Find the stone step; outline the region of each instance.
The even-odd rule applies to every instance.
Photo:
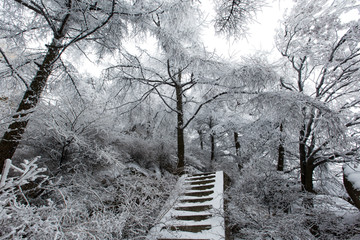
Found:
[[[195,174],[191,175],[194,177],[198,176],[202,176],[215,175],[215,172],[209,172],[207,173],[203,173]]]
[[[182,203],[201,203],[213,200],[213,198],[195,198],[193,199],[184,199],[178,200]]]
[[[205,185],[210,183],[214,183],[215,181],[215,179],[211,179],[213,180],[206,180],[198,181],[190,182],[190,185]]]
[[[162,230],[179,231],[185,232],[189,232],[198,233],[206,230],[210,230],[211,229],[211,225],[179,225],[177,226],[163,227]]]
[[[206,191],[190,192],[184,193],[184,196],[190,196],[199,197],[203,197],[208,196],[214,193],[214,191],[212,190],[210,191]]]
[[[195,206],[184,206],[176,207],[175,210],[180,211],[186,211],[199,212],[209,210],[212,208],[212,205],[199,205]]]
[[[177,220],[188,221],[202,221],[210,218],[213,216],[210,214],[206,215],[191,215],[177,216],[173,217]]]
[[[185,180],[187,181],[195,181],[202,180],[211,179],[215,178],[215,175],[208,175],[210,176],[196,177],[190,177]]]
[[[211,240],[209,239],[197,239],[199,238],[195,239],[191,238],[192,239],[188,238],[184,239],[186,238],[157,238],[157,240]]]
[[[210,185],[204,185],[196,186],[186,189],[189,190],[206,190],[214,188],[214,184]]]

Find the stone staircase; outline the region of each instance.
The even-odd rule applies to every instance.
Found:
[[[147,239],[152,240],[227,240],[225,232],[224,203],[224,174],[221,170],[217,172],[190,175],[186,175],[180,178],[175,189],[171,195],[168,202],[159,218],[158,222],[155,227],[151,229]]]

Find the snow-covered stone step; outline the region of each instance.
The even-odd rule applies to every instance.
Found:
[[[203,185],[215,183],[215,179],[210,179],[212,180],[206,180],[196,181],[192,181],[188,183],[191,185]]]
[[[210,214],[203,214],[201,215],[185,215],[177,216],[173,217],[177,220],[188,221],[201,221],[206,220],[212,217],[214,215]]]
[[[208,190],[210,191],[189,191],[184,193],[184,197],[185,196],[201,197],[208,196],[214,193],[214,191],[212,190]]]
[[[208,176],[192,177],[187,178],[186,181],[199,181],[213,179],[215,178],[215,175],[208,175]]]
[[[209,230],[211,229],[211,225],[179,225],[175,226],[165,227],[161,228],[164,229],[172,231],[180,231],[196,233],[201,232],[205,230]]]
[[[199,239],[197,238],[198,239],[193,239],[185,238],[187,239],[183,238],[159,238],[156,240],[211,240],[209,239]]]
[[[213,198],[211,197],[206,198],[202,197],[198,198],[194,198],[180,199],[179,202],[182,203],[203,203],[213,200]]]
[[[210,184],[212,185],[206,185],[194,186],[190,188],[186,189],[189,190],[205,190],[212,189],[214,188],[214,184]]]
[[[193,206],[183,206],[175,207],[174,209],[178,211],[185,211],[200,212],[212,209],[213,208],[212,205],[197,205]]]
[[[203,173],[195,174],[191,175],[191,177],[206,176],[210,175],[214,175],[217,173],[215,172],[206,172],[208,173]]]

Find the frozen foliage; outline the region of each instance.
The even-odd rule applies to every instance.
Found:
[[[0,232],[1,239],[94,239],[142,239],[153,224],[159,210],[166,199],[172,183],[173,179],[158,179],[136,174],[124,173],[115,177],[110,175],[108,171],[102,171],[95,175],[85,172],[74,174],[65,174],[55,182],[36,186],[42,190],[35,198],[26,191],[22,191],[20,186],[28,181],[39,177],[38,171],[31,171],[38,174],[30,174],[10,179],[5,183],[12,182],[12,189],[8,183],[6,188],[2,187],[0,201],[1,205],[0,216],[1,227]],[[34,161],[22,165],[24,169],[33,169],[35,165]],[[21,177],[25,177],[20,182]]]
[[[265,1],[261,0],[260,1],[254,0],[233,0],[229,1],[225,0],[215,0],[217,16],[215,20],[215,27],[218,32],[226,34],[230,36],[243,36],[247,29],[247,24],[255,19],[256,13],[265,5]]]
[[[25,160],[20,165],[20,167],[13,165],[11,160],[7,159],[2,173],[0,176],[0,220],[1,224],[0,233],[1,239],[21,239],[27,236],[40,236],[36,239],[47,239],[55,233],[57,232],[58,225],[56,217],[48,216],[47,213],[53,207],[50,205],[39,208],[30,206],[27,198],[24,194],[22,188],[25,185],[37,179],[46,179],[46,176],[41,174],[46,170],[37,166],[38,157],[30,161]],[[16,172],[15,176],[9,176],[9,171]],[[22,202],[28,203],[24,205]]]

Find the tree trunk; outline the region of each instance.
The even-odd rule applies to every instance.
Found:
[[[315,193],[313,186],[313,177],[314,169],[313,161],[310,159],[308,159],[306,165],[305,183],[304,187],[306,191],[310,192]]]
[[[305,135],[305,133],[304,128],[300,130],[299,143],[299,149],[300,167],[300,175],[301,179],[302,191],[305,191],[305,182],[307,169],[306,168],[306,146],[304,141]]]
[[[203,131],[201,130],[196,131],[198,132],[199,136],[201,150],[203,150]]]
[[[177,147],[178,153],[177,151],[178,156],[177,171],[178,174],[183,174],[184,172],[185,160],[184,161],[185,156],[185,152],[184,133],[184,129],[183,108],[182,90],[181,79],[181,74],[179,73],[178,79],[178,83],[176,83],[175,87],[176,91],[177,111]]]
[[[13,156],[22,138],[23,133],[24,133],[29,120],[29,114],[32,113],[37,104],[38,103],[45,86],[48,78],[52,71],[54,62],[55,62],[59,55],[61,47],[58,46],[57,43],[62,41],[62,37],[54,38],[52,42],[48,47],[48,50],[45,56],[43,61],[30,85],[29,89],[27,89],[19,105],[15,115],[13,116],[13,120],[8,129],[4,134],[0,142],[0,169],[2,169],[6,159],[11,159]]]
[[[214,134],[212,134],[210,135],[211,147],[211,166],[215,160],[215,138]]]
[[[284,169],[284,154],[283,137],[283,125],[281,122],[280,127],[280,141],[278,149],[278,158],[277,171],[283,171]]]
[[[238,140],[238,133],[236,132],[234,132],[234,138],[235,146],[235,150],[236,156],[240,156],[240,146],[241,148],[240,143]]]
[[[214,134],[215,135],[212,131],[213,125],[214,127],[213,119],[214,118],[210,117],[209,122],[209,127],[211,132],[210,135],[211,152],[210,161],[210,167],[213,168],[213,164],[215,160],[215,138]]]

